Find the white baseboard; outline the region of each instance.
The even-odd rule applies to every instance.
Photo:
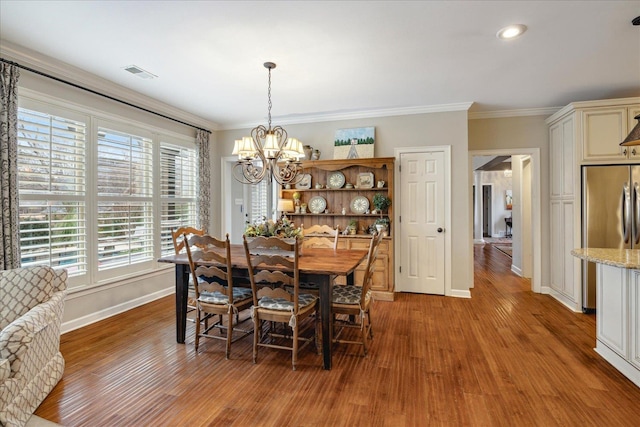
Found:
[[[464,298],[471,298],[471,294],[469,290],[461,290],[453,289],[452,288],[451,293],[449,296],[453,297]]]
[[[522,269],[512,264],[511,267],[511,271],[520,277],[522,277]]]
[[[61,324],[61,334],[63,334],[113,316],[164,297],[175,293],[175,286],[172,286],[137,298],[99,311]]]
[[[486,243],[484,239],[474,239],[473,243],[476,244],[482,244]]]
[[[580,305],[573,301],[568,298],[554,289],[552,288],[546,288],[548,294],[555,299],[572,311],[581,313],[582,311]]]
[[[640,388],[640,369],[634,366],[615,352],[611,350],[608,346],[599,340],[597,340],[595,351],[608,362]]]

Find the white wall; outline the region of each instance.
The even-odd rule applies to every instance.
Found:
[[[492,184],[492,223],[491,225],[492,237],[504,237],[506,233],[506,224],[504,218],[511,216],[511,210],[507,210],[505,200],[506,190],[512,190],[512,178],[505,176],[503,171],[481,171],[481,185]]]

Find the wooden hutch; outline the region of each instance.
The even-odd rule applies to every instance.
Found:
[[[326,224],[332,227],[339,226],[342,233],[353,219],[357,224],[357,234],[341,234],[338,244],[340,248],[368,250],[370,235],[368,230],[380,216],[388,217],[391,221],[387,235],[380,245],[372,287],[375,299],[393,301],[394,295],[393,208],[394,158],[387,158],[373,158],[303,161],[303,173],[308,174],[303,184],[294,185],[292,189],[282,188],[280,198],[293,199],[293,193],[298,192],[300,196],[299,204],[307,204],[306,213],[286,213],[296,225],[304,224],[305,229],[314,224]],[[371,213],[375,208],[372,201],[375,193],[382,193],[391,199],[392,203],[384,215]],[[356,284],[363,279],[364,265],[355,272]],[[377,186],[379,181],[383,182],[382,187]],[[317,189],[319,183],[322,187]]]

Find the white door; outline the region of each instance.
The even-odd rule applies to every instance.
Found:
[[[400,189],[401,193],[400,228],[399,286],[402,291],[445,295],[445,205],[446,201],[445,190],[445,158],[443,150],[432,152],[404,153],[400,154]]]

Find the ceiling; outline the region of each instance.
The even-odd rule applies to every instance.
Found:
[[[473,171],[498,171],[511,170],[511,156],[473,156]]]
[[[630,21],[640,14],[640,1],[321,1],[280,2],[270,1],[28,1],[0,0],[0,45],[19,47],[48,56],[203,119],[219,128],[247,127],[264,122],[267,114],[267,72],[262,63],[273,60],[278,66],[272,73],[273,124],[344,118],[464,109],[464,104],[473,102],[470,112],[477,115],[510,111],[545,111],[576,101],[634,96],[640,96],[640,26],[633,26]],[[495,35],[504,25],[523,23],[529,30],[517,40],[501,41]],[[159,77],[144,80],[123,70],[132,63]]]

